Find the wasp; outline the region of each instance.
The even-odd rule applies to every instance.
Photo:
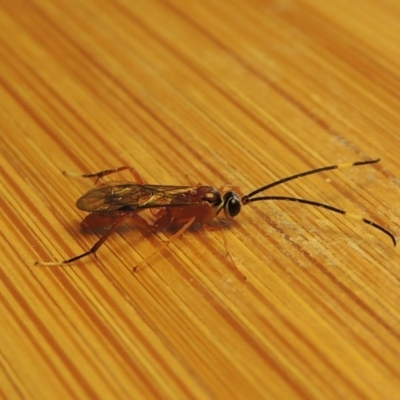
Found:
[[[238,194],[231,190],[226,191],[210,186],[175,186],[146,184],[134,168],[125,166],[96,173],[81,175],[86,178],[96,178],[96,182],[108,175],[126,170],[130,170],[136,181],[112,181],[101,183],[90,190],[77,200],[76,205],[79,209],[89,213],[80,224],[84,228],[95,228],[109,226],[108,231],[86,252],[62,261],[48,262],[38,261],[34,264],[49,265],[58,265],[71,263],[96,252],[112,233],[128,220],[132,220],[137,226],[150,231],[156,231],[171,227],[180,227],[179,231],[167,242],[180,235],[195,223],[208,223],[223,214],[224,220],[231,220],[239,214],[242,206],[258,201],[290,201],[322,208],[345,216],[357,221],[365,223],[387,235],[396,247],[396,238],[391,232],[380,225],[359,215],[349,213],[344,210],[322,203],[301,198],[284,196],[255,196],[260,193],[292,180],[330,170],[347,168],[376,163],[381,159],[375,159],[334,165],[313,169],[284,178],[263,186],[240,198]],[[150,210],[154,221],[150,223],[139,214],[145,210]]]

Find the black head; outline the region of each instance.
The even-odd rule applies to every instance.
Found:
[[[223,195],[222,206],[221,208],[223,208],[226,220],[227,219],[231,219],[240,213],[241,208],[241,204],[240,200],[238,196],[235,192],[229,191]]]

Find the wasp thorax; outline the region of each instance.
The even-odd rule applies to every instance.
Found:
[[[213,204],[219,204],[221,201],[221,196],[219,192],[215,189],[214,189],[207,192],[202,196],[202,200],[206,201]]]

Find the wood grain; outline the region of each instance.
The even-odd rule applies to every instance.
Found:
[[[381,163],[308,177],[271,190],[274,194],[291,195],[325,202],[372,219],[398,235],[400,231],[399,181],[400,123],[400,49],[398,45],[400,9],[397,1],[231,1],[125,0],[49,1],[0,1],[0,114],[1,145],[0,298],[0,397],[6,399],[274,399],[392,399],[400,397],[399,256],[387,237],[370,227],[313,207],[283,202],[257,203],[246,206],[227,230],[194,228],[143,265],[142,261],[159,248],[172,232],[145,233],[130,225],[113,235],[95,256],[65,267],[34,267],[35,260],[61,260],[88,250],[98,237],[98,233],[80,231],[79,222],[85,215],[74,207],[76,199],[94,184],[89,180],[66,178],[61,171],[83,173],[132,164],[149,183],[237,185],[242,194],[282,177],[323,165],[382,157]]]

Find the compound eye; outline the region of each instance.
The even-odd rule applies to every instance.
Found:
[[[232,218],[239,214],[241,209],[241,205],[240,200],[236,193],[232,192],[226,192],[224,196],[224,209],[225,217],[228,218]]]

